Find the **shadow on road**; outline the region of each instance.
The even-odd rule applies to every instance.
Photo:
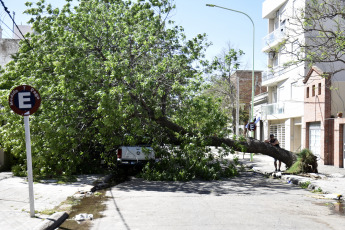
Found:
[[[279,180],[268,178],[261,174],[253,172],[242,172],[240,176],[228,179],[216,181],[201,181],[179,182],[146,181],[142,179],[134,178],[130,181],[117,185],[116,190],[128,192],[135,191],[142,191],[167,192],[179,193],[200,194],[207,194],[218,195],[218,196],[230,194],[245,195],[258,195],[275,194],[278,192],[282,194],[289,192],[290,194],[292,190],[300,190],[300,188],[286,184]]]

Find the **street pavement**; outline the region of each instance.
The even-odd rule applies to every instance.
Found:
[[[290,229],[344,229],[345,224],[344,205],[338,201],[329,200],[319,194],[313,193],[288,181],[307,181],[327,192],[345,193],[345,170],[332,167],[320,166],[320,174],[312,176],[308,175],[302,177],[282,175],[280,179],[275,179],[262,175],[274,172],[273,159],[263,155],[255,155],[252,163],[248,154],[243,158],[239,156],[240,161],[253,168],[253,171],[244,172],[238,177],[226,180],[205,182],[206,181],[176,182],[153,182],[135,178],[111,188],[106,192],[109,199],[106,203],[108,209],[103,213],[104,217],[93,221],[92,230],[116,229],[121,230],[149,230],[153,229],[166,230],[193,230],[246,229],[250,230],[257,229],[277,229],[281,230]]]
[[[198,229],[287,229],[343,229],[345,225],[344,205],[340,204],[337,213],[327,207],[326,204],[335,205],[332,200],[321,199],[318,195],[293,184],[300,181],[307,181],[324,192],[345,195],[345,169],[319,165],[319,174],[309,174],[302,177],[286,175],[281,175],[281,179],[273,179],[262,175],[272,173],[274,169],[272,158],[264,155],[254,155],[254,161],[250,161],[249,153],[244,155],[240,154],[239,161],[252,168],[254,172],[243,172],[240,177],[218,181],[162,182],[151,182],[135,178],[106,190],[109,198],[106,202],[107,208],[103,214],[103,218],[93,219],[91,229],[105,230],[110,229],[123,230],[168,229],[185,230]],[[25,178],[13,177],[11,173],[1,172],[0,177],[0,230],[22,230],[33,229],[42,223],[48,216],[37,214],[35,218],[30,218],[29,211],[30,207],[29,203],[28,184]],[[100,177],[96,175],[85,175],[78,178],[78,182],[67,184],[58,184],[53,181],[34,184],[35,204],[35,210],[41,211],[52,209],[80,190],[89,191],[92,187],[92,183]]]

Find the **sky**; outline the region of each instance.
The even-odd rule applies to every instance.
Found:
[[[253,63],[253,26],[249,18],[243,14],[227,10],[214,7],[207,7],[206,4],[211,4],[244,12],[254,21],[255,30],[254,43],[254,62],[255,70],[266,70],[266,65],[267,56],[261,52],[263,44],[262,39],[267,33],[267,20],[262,18],[262,4],[265,0],[175,0],[176,8],[171,14],[171,19],[178,25],[183,27],[186,35],[189,39],[194,37],[198,34],[206,33],[209,42],[213,44],[206,52],[206,58],[211,59],[215,56],[219,55],[229,44],[233,48],[243,50],[245,54],[242,61],[241,69],[251,70]],[[10,12],[15,12],[15,20],[18,25],[25,25],[30,17],[22,13],[26,9],[25,2],[37,2],[37,0],[2,0]],[[3,37],[10,37],[11,33],[10,29],[13,25],[9,17],[0,5],[0,25],[3,30]],[[65,0],[47,0],[45,1],[59,8],[64,5]]]

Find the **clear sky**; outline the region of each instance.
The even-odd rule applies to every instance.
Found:
[[[262,4],[265,0],[175,0],[176,7],[175,11],[171,14],[172,19],[179,25],[184,27],[187,38],[191,38],[200,33],[206,33],[208,36],[208,40],[214,44],[208,50],[206,54],[209,59],[221,53],[222,49],[226,48],[229,42],[233,48],[243,50],[245,53],[242,63],[241,69],[245,69],[252,70],[253,30],[252,24],[249,18],[242,14],[218,8],[207,7],[206,4],[213,4],[243,12],[249,15],[255,23],[255,51],[254,55],[255,59],[254,63],[256,70],[266,70],[266,64],[267,56],[261,52],[262,46],[262,39],[267,33],[267,20],[262,19]],[[10,13],[15,12],[15,20],[18,25],[23,24],[27,24],[29,17],[21,13],[26,9],[25,2],[29,1],[34,2],[38,0],[3,0]],[[11,32],[6,26],[13,27],[8,15],[4,11],[1,5],[0,10],[1,26],[3,30],[3,37],[10,37]],[[45,0],[55,6],[60,7],[66,2],[63,0]]]

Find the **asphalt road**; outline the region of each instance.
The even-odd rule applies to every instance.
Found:
[[[293,185],[284,183],[280,180],[266,178],[262,175],[252,172],[245,172],[238,178],[221,181],[214,181],[210,182],[196,181],[184,183],[176,182],[152,182],[135,179],[118,185],[108,190],[107,210],[103,213],[105,217],[93,220],[91,230],[105,230],[109,229],[124,230],[182,230],[247,229],[277,229],[281,230],[292,229],[323,229],[344,229],[345,223],[345,216],[334,213],[326,204],[333,201],[315,199],[313,193]]]

